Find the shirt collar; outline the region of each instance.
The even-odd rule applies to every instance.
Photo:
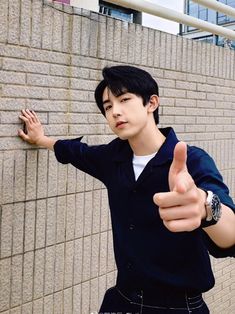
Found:
[[[159,165],[173,159],[173,154],[175,145],[176,145],[179,140],[178,140],[174,131],[173,128],[169,127],[167,128],[161,128],[159,129],[162,134],[167,138],[155,156],[151,161],[152,165]],[[133,153],[129,144],[127,140],[123,140],[125,141],[119,139],[120,143],[119,149],[117,153],[116,153],[114,157],[114,161],[116,161],[120,162],[125,161],[133,157]]]

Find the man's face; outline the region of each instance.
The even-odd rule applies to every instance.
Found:
[[[148,109],[149,105],[144,106],[142,98],[132,93],[126,92],[118,96],[113,95],[111,91],[106,87],[103,94],[103,104],[106,118],[111,129],[119,138],[124,139],[130,139],[134,137],[138,136],[145,127],[147,123],[149,114],[148,113]]]

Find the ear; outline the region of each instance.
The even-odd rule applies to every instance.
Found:
[[[158,96],[154,94],[154,95],[151,96],[148,104],[148,112],[154,112],[159,106],[159,98]]]

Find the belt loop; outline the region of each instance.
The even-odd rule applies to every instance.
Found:
[[[141,292],[141,303],[140,314],[144,313],[143,312],[144,296],[143,291],[142,289]]]
[[[189,305],[187,292],[185,292],[185,298],[187,309],[189,314],[193,312],[191,311]]]

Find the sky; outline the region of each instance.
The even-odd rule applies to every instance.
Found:
[[[164,31],[169,33],[176,34],[179,32],[179,24],[175,22],[157,17],[149,14],[143,13],[143,19],[142,21],[143,25],[149,27]],[[185,0],[151,0],[149,1],[157,4],[171,9],[183,13],[184,1]]]

